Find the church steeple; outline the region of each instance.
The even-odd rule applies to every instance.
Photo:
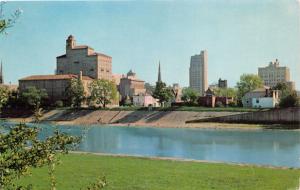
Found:
[[[2,65],[2,61],[1,59],[1,63],[0,74],[0,84],[3,84],[4,83],[3,76],[3,72],[2,68],[3,70]]]
[[[161,79],[161,74],[160,61],[159,62],[158,75],[158,82],[162,82]]]

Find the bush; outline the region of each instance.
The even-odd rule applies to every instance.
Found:
[[[63,108],[63,101],[59,100],[55,102],[55,107],[61,108],[62,106]]]
[[[215,105],[217,107],[224,107],[223,103],[219,101],[217,101]]]
[[[237,107],[237,103],[235,102],[229,102],[228,105],[230,107]]]
[[[296,92],[292,93],[282,98],[281,99],[279,105],[279,106],[283,108],[290,107],[294,107],[299,106],[299,98],[298,98],[296,93],[294,93]]]

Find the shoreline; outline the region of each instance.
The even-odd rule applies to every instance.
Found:
[[[193,123],[177,124],[177,125],[173,123],[166,124],[152,123],[138,122],[130,123],[89,123],[87,124],[83,123],[79,123],[72,121],[41,121],[41,124],[51,124],[58,125],[75,126],[82,125],[86,126],[111,127],[138,127],[142,128],[146,127],[155,128],[181,128],[200,129],[204,129],[227,130],[243,130],[247,131],[252,130],[267,130],[300,131],[300,126],[294,127],[295,125],[270,124],[255,124],[233,123],[223,123],[213,122]],[[15,118],[3,118],[2,120],[10,122],[18,123],[23,122],[28,123],[32,123],[32,119],[26,118],[27,119]],[[293,128],[284,128],[281,126],[289,126]]]
[[[158,160],[170,161],[181,162],[203,163],[214,164],[223,164],[235,166],[246,167],[268,168],[271,169],[282,169],[284,170],[289,169],[300,170],[300,167],[279,166],[278,166],[259,164],[246,163],[232,162],[221,161],[207,160],[201,160],[184,158],[176,157],[170,157],[150,156],[136,155],[122,154],[102,153],[89,152],[79,151],[70,151],[71,154],[88,155],[104,156],[113,157],[133,158],[139,159]]]

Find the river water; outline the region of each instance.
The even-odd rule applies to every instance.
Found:
[[[91,126],[87,127],[79,126],[55,126],[48,124],[41,124],[38,126],[42,129],[40,133],[41,138],[51,135],[54,129],[58,129],[69,134],[84,136],[78,150],[82,151],[100,153],[121,154],[145,156],[169,157],[202,160],[265,165],[292,167],[300,167],[300,131],[274,130],[237,130],[205,129],[177,128],[126,127]]]

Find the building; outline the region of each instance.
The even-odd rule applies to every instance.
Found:
[[[126,76],[122,74],[113,74],[112,77],[112,81],[118,86],[119,86],[121,78],[124,78]]]
[[[279,96],[278,98],[279,93],[278,90],[271,90],[269,87],[265,86],[266,87],[256,89],[250,92],[246,93],[242,99],[242,101],[243,107],[260,108],[274,108],[279,102]]]
[[[205,51],[200,51],[202,52],[198,55],[191,56],[189,72],[189,83],[191,88],[197,91],[200,95],[204,95],[204,94],[208,87],[207,72],[207,67],[208,57],[206,49]]]
[[[145,94],[146,90],[144,86],[144,81],[137,78],[136,73],[134,73],[131,69],[127,74],[127,75],[120,79],[119,90],[121,97],[121,99],[123,99],[127,97],[133,97],[134,95]]]
[[[57,65],[56,74],[61,75],[69,74],[73,74],[78,75],[81,70],[84,76],[88,76],[94,79],[101,79],[112,80],[112,57],[101,53],[94,52],[94,49],[88,46],[84,45],[77,45],[74,37],[71,34],[66,41],[66,54],[57,57]]]
[[[88,88],[89,84],[93,81],[93,79],[87,76],[82,76],[82,74],[76,75],[71,74],[67,74],[63,75],[34,75],[23,78],[19,80],[19,90],[22,94],[27,88],[31,87],[35,87],[38,89],[45,89],[48,95],[49,101],[54,102],[58,100],[62,100],[62,101],[66,100],[66,90],[70,85],[71,79],[75,79],[79,77],[82,81],[85,91],[87,94],[89,93]]]
[[[291,89],[295,89],[295,83],[291,81],[290,80],[290,71],[288,67],[279,66],[279,62],[277,58],[275,61],[271,61],[268,66],[258,68],[258,74],[262,79],[264,81],[264,85],[271,87],[273,87],[277,85],[279,83],[286,83]]]
[[[174,93],[174,97],[172,101],[173,102],[181,102],[182,93],[182,89],[179,85],[178,83],[174,83],[172,89],[173,95]]]
[[[221,88],[227,88],[227,80],[223,80],[220,78],[219,77],[218,83],[218,87]]]
[[[234,98],[232,97],[228,97],[216,96],[214,93],[212,89],[208,88],[205,92],[205,96],[202,96],[198,97],[198,104],[199,106],[210,107],[222,106],[226,107],[227,106],[231,103],[234,102]]]
[[[2,60],[1,62],[0,75],[0,84],[4,84],[3,74],[3,70],[1,69],[3,69],[2,64]]]
[[[134,106],[147,107],[151,106],[154,107],[160,107],[160,105],[159,100],[154,98],[150,95],[146,94],[141,94],[137,95],[134,95],[133,98],[133,104]]]

